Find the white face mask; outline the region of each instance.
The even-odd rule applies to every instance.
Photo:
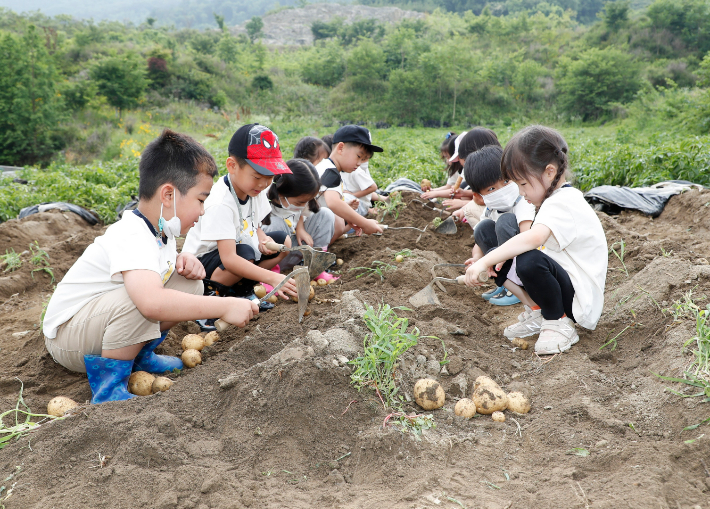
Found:
[[[306,207],[307,206],[296,206],[290,203],[286,197],[282,197],[286,202],[288,205],[284,207],[280,197],[279,196],[279,200],[282,207],[286,210],[293,212],[299,213],[303,213],[303,212]]]
[[[519,196],[520,196],[519,189],[516,183],[512,182],[507,185],[487,195],[482,195],[484,202],[488,209],[503,212],[509,211],[514,205]]]
[[[173,198],[174,208],[174,215],[171,219],[166,221],[163,217],[163,205],[161,204],[160,216],[158,225],[160,233],[164,233],[169,240],[180,236],[181,232],[181,221],[176,212],[176,203],[177,197],[175,193]]]

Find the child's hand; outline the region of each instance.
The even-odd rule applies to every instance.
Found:
[[[290,300],[288,295],[294,296],[298,296],[296,285],[294,279],[290,279],[277,291],[276,295],[280,297],[285,300]],[[272,281],[267,282],[274,287],[281,283],[282,280],[286,278],[286,276],[281,274],[274,274]]]
[[[423,193],[419,196],[423,199],[430,199],[435,197],[433,191],[431,190],[428,191]]]
[[[228,305],[228,309],[220,318],[225,321],[238,327],[244,327],[253,317],[259,313],[259,306],[257,302],[242,298],[227,297]]]
[[[192,253],[182,252],[176,257],[176,269],[178,273],[187,279],[198,280],[204,279],[206,275],[205,270],[202,264]]]
[[[466,270],[465,279],[465,284],[470,287],[479,286],[483,284],[478,279],[479,274],[482,272],[486,272],[489,268],[482,264],[480,260],[478,260],[470,265]],[[495,276],[496,274],[492,274]]]
[[[298,230],[296,233],[298,244],[299,245],[303,245],[305,244],[311,247],[313,247],[314,243],[312,236],[305,231],[299,232]]]
[[[362,229],[362,232],[366,234],[383,233],[383,229],[381,225],[378,224],[375,220],[369,219],[365,219],[357,225]]]
[[[458,219],[461,220],[465,217],[465,214],[463,208],[460,208],[460,209],[453,212],[452,215],[453,216]]]
[[[359,205],[359,200],[356,198],[346,203],[352,208],[352,209],[356,211],[358,209]]]
[[[260,252],[265,255],[270,255],[275,253],[275,251],[272,251],[266,248],[265,245],[266,242],[274,242],[272,238],[267,236],[265,236],[259,243],[258,247]]]
[[[459,209],[463,207],[468,204],[468,201],[459,199],[447,199],[442,202],[443,205],[448,209]]]

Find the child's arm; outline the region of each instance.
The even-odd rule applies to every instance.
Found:
[[[311,236],[305,229],[303,216],[301,215],[295,229],[296,233],[297,240],[300,245],[306,244],[312,247],[314,242]]]
[[[423,193],[421,196],[422,198],[427,199],[439,197],[450,197],[450,189],[454,186],[448,185]]]
[[[529,230],[531,228],[533,221],[529,220],[525,220],[519,223],[519,231],[522,233]]]
[[[163,322],[174,322],[189,321],[209,317],[216,317],[239,327],[244,327],[252,317],[259,312],[258,305],[246,299],[199,296],[182,292],[164,287],[160,275],[150,270],[132,270],[123,272],[124,285],[129,296],[141,314],[148,319]]]
[[[477,261],[470,265],[466,272],[466,285],[471,286],[477,286],[481,284],[478,280],[478,276],[480,273],[488,270],[489,275],[494,275],[489,268],[523,253],[535,249],[544,244],[551,234],[550,228],[541,224],[539,224],[525,232],[515,236]]]
[[[355,192],[351,192],[349,193],[356,197],[360,198],[365,196],[377,190],[377,186],[376,184],[372,184],[372,185],[365,189],[360,191]]]
[[[277,286],[285,276],[263,268],[237,255],[236,250],[236,241],[229,239],[217,240],[218,250],[222,263],[227,271],[237,276],[251,280],[264,282],[272,286]],[[282,288],[292,295],[297,295],[297,291],[293,280],[289,280]],[[262,230],[258,229],[256,235]],[[282,294],[281,290],[278,294]]]
[[[484,254],[480,247],[476,244],[475,243],[472,249],[472,257],[468,260],[466,260],[466,264],[467,266],[481,259],[484,255]]]
[[[353,210],[343,201],[342,201],[338,192],[326,190],[324,194],[325,200],[327,205],[335,215],[342,218],[352,225],[361,228],[365,234],[382,233],[383,231],[382,227],[378,225],[376,221],[365,218]]]

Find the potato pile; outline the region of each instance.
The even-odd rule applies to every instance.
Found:
[[[130,375],[128,383],[128,391],[134,395],[143,396],[148,396],[155,393],[167,391],[174,383],[171,379],[161,376],[155,376],[144,371],[136,371]]]
[[[201,351],[207,346],[211,346],[220,339],[219,335],[216,331],[212,331],[203,337],[197,334],[189,334],[183,337],[182,343],[183,353],[181,359],[185,367],[192,368],[202,363]]]
[[[491,416],[495,422],[505,422],[504,410],[519,414],[524,414],[529,412],[531,408],[530,402],[526,396],[520,392],[511,392],[506,394],[494,380],[486,376],[479,376],[476,380],[471,398],[462,398],[456,404],[454,410],[455,415],[470,419],[478,413]],[[414,386],[414,398],[416,403],[425,410],[432,410],[440,408],[444,405],[445,397],[444,390],[438,382],[432,379],[419,379]]]

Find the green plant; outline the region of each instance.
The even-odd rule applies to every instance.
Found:
[[[55,277],[52,268],[49,263],[49,257],[48,253],[39,247],[38,243],[35,239],[34,244],[30,244],[29,248],[32,255],[30,259],[31,264],[37,267],[31,271],[31,274],[34,279],[34,272],[41,271],[45,272],[51,276],[51,283],[54,283]]]
[[[663,257],[669,257],[673,254],[673,250],[666,251],[662,246],[661,248],[661,253]]]
[[[405,206],[405,204],[402,199],[401,193],[397,192],[394,192],[389,195],[389,200],[385,201],[379,201],[375,203],[376,208],[383,210],[384,212],[380,220],[383,221],[388,214],[392,216],[395,220],[399,218],[400,209]]]
[[[617,340],[625,331],[631,327],[633,326],[631,325],[625,327],[622,331],[599,347],[599,350],[605,349],[604,348],[609,345],[612,344],[614,345],[611,347],[611,351],[615,350],[617,346]]]
[[[32,413],[30,409],[25,403],[22,395],[24,386],[21,380],[17,378],[21,385],[17,402],[15,408],[4,412],[0,414],[0,449],[4,448],[12,439],[18,439],[33,430],[37,428],[45,421],[56,419],[56,417],[44,414],[38,414]],[[8,415],[11,420],[14,416],[14,425],[6,426],[4,420]],[[32,421],[31,418],[41,418],[36,422]]]
[[[434,228],[438,228],[441,224],[443,221],[441,217],[435,217],[432,222]]]
[[[412,251],[411,249],[406,248],[404,249],[399,251],[395,253],[394,254],[393,256],[396,260],[397,256],[401,256],[405,258],[416,256]]]
[[[351,271],[356,270],[360,270],[365,271],[355,277],[357,279],[363,276],[374,274],[378,275],[383,282],[385,273],[385,272],[389,270],[396,269],[396,267],[387,263],[379,261],[373,261],[372,263],[373,267],[356,267],[349,269]]]
[[[624,261],[626,243],[622,238],[620,241],[614,242],[610,248],[610,252],[614,252],[613,253],[621,263],[622,267],[620,270],[624,272],[628,276],[629,274]],[[618,244],[620,250],[615,249]]]
[[[21,256],[17,253],[11,247],[10,251],[6,251],[6,255],[0,255],[0,267],[5,267],[4,272],[12,272],[16,270],[21,267],[22,263]]]

